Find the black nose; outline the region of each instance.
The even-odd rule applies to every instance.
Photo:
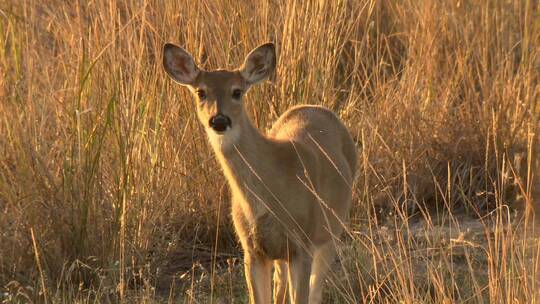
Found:
[[[226,130],[227,128],[231,126],[231,122],[230,118],[226,116],[221,114],[217,114],[210,119],[209,124],[212,129],[218,132],[222,132]]]

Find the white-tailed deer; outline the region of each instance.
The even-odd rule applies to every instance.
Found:
[[[252,125],[243,105],[243,97],[251,86],[264,80],[272,73],[276,65],[275,45],[269,43],[259,46],[248,54],[242,66],[236,70],[205,71],[198,68],[190,54],[179,46],[167,43],[164,47],[163,65],[165,70],[176,82],[189,88],[196,98],[197,114],[204,127],[232,191],[232,218],[244,252],[245,272],[249,291],[250,303],[270,303],[272,296],[272,266],[274,266],[274,303],[286,303],[287,289],[292,303],[320,303],[324,278],[336,256],[336,243],[348,218],[351,201],[351,192],[357,160],[355,146],[345,126],[330,110],[319,106],[302,105],[290,109],[279,118],[267,135],[263,135]]]

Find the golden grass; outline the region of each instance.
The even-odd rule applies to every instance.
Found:
[[[207,1],[48,1],[8,0],[0,2],[0,300],[10,303],[29,300],[41,302],[158,302],[176,299],[181,302],[246,301],[238,250],[229,222],[227,187],[194,113],[191,97],[165,77],[160,64],[162,43],[172,41],[191,51],[206,69],[236,67],[251,48],[268,40],[276,42],[279,61],[275,78],[250,92],[246,102],[255,124],[264,130],[284,111],[296,103],[326,104],[343,118],[358,143],[361,164],[355,190],[352,224],[326,295],[330,302],[479,303],[538,303],[540,244],[533,227],[533,194],[540,192],[537,164],[540,99],[540,6],[533,0],[503,1],[368,0],[358,1],[264,1],[249,3],[229,0]]]

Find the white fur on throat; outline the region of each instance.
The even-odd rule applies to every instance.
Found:
[[[238,140],[240,136],[240,127],[228,127],[224,133],[220,134],[216,133],[215,131],[208,127],[206,131],[207,132],[211,145],[215,148],[217,148],[223,151],[231,149]]]

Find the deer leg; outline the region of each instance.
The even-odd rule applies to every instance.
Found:
[[[274,304],[287,304],[287,287],[288,281],[287,283],[288,269],[286,261],[276,260],[274,263]]]
[[[259,256],[250,254],[246,252],[244,260],[245,268],[245,272],[250,301],[250,304],[266,304],[271,302],[271,274],[272,264],[270,260]]]
[[[321,303],[322,299],[322,293],[324,281],[328,271],[334,261],[336,254],[336,250],[335,245],[331,240],[329,242],[320,247],[315,251],[313,263],[310,280],[310,287],[309,304],[317,304]]]
[[[307,253],[305,252],[294,257],[289,261],[289,270],[288,274],[289,286],[289,292],[291,304],[303,304],[308,303],[309,295],[309,283],[311,271],[312,263],[312,257]]]

